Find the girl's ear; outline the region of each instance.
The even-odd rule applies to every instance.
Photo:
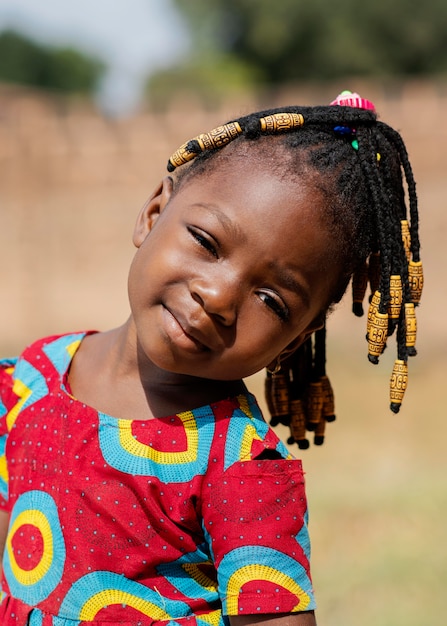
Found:
[[[153,227],[156,221],[168,202],[173,192],[173,179],[167,175],[157,186],[146,202],[138,215],[133,235],[133,242],[136,247],[139,248]]]

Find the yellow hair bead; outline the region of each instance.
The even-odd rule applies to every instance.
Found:
[[[410,246],[411,248],[411,238],[408,221],[406,220],[401,220],[401,226],[402,240],[405,251],[406,256],[408,261],[410,261],[411,255]]]
[[[195,138],[202,150],[208,150],[220,148],[229,143],[242,133],[242,130],[238,122],[231,122],[227,124],[219,126],[207,133],[201,134]]]
[[[176,150],[170,158],[168,164],[168,168],[171,172],[177,167],[182,165],[193,159],[197,155],[193,152],[190,152],[187,148],[189,142],[186,142]]]
[[[390,278],[390,303],[388,309],[388,314],[391,319],[398,319],[400,315],[401,307],[403,298],[403,294],[402,283],[400,275],[391,275]]]
[[[372,322],[380,304],[381,296],[380,291],[374,291],[369,307],[368,311],[367,324],[367,336],[369,335],[371,327]]]
[[[423,269],[421,260],[418,262],[410,261],[408,267],[409,282],[410,286],[411,296],[413,303],[418,304],[421,298],[424,282]]]
[[[381,296],[379,292],[376,291],[371,302],[368,313],[367,337],[368,345],[368,359],[373,363],[378,363],[378,358],[382,353],[385,347],[388,334],[388,313],[380,313],[378,310]]]
[[[396,360],[393,369],[390,381],[390,408],[395,414],[399,411],[407,385],[408,379],[408,367],[406,362],[402,360]]]
[[[260,118],[261,131],[267,133],[287,132],[304,124],[304,119],[303,115],[295,113],[285,113],[277,113]]]
[[[238,122],[230,122],[230,123],[219,126],[207,133],[201,134],[181,146],[170,158],[168,162],[168,170],[172,171],[177,167],[182,165],[193,159],[197,156],[197,151],[188,150],[188,146],[191,142],[196,141],[200,147],[201,151],[215,149],[222,147],[234,139],[243,132]]]
[[[417,321],[415,312],[415,308],[413,303],[405,303],[405,316],[406,338],[406,345],[409,349],[410,356],[414,356],[416,352],[415,348],[417,332]]]

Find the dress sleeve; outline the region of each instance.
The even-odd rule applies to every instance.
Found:
[[[8,472],[5,451],[8,432],[8,422],[7,417],[9,412],[16,403],[17,399],[13,392],[13,375],[16,359],[10,359],[6,360],[0,360],[0,510],[8,510]]]
[[[203,519],[205,532],[217,571],[219,588],[224,614],[233,615],[268,613],[285,613],[314,610],[315,604],[309,568],[310,546],[307,525],[307,505],[301,460],[273,459],[238,461],[221,474],[219,479],[206,481],[203,491]]]

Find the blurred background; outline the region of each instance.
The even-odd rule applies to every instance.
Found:
[[[400,130],[407,144],[417,179],[420,202],[422,253],[427,281],[419,313],[418,357],[410,362],[409,386],[401,413],[396,416],[388,411],[388,383],[395,351],[391,346],[376,368],[366,361],[365,320],[352,317],[348,296],[331,316],[328,331],[328,370],[336,395],[337,423],[329,425],[325,445],[300,453],[305,462],[311,518],[314,581],[319,601],[320,626],[440,626],[445,624],[444,598],[447,581],[447,512],[445,378],[447,372],[446,335],[442,313],[446,305],[445,256],[447,173],[447,3],[443,0],[376,0],[372,2],[316,0],[213,0],[78,0],[69,4],[56,0],[0,0],[0,242],[3,253],[1,266],[0,353],[8,357],[39,336],[88,328],[106,329],[124,322],[128,314],[126,278],[132,256],[131,235],[136,213],[164,173],[168,157],[182,142],[231,118],[259,108],[289,104],[329,103],[342,89],[357,91],[375,102],[382,119]],[[260,374],[247,382],[263,403],[263,380]]]

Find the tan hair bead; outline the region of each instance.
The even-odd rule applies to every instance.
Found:
[[[242,133],[242,130],[238,122],[232,122],[217,127],[209,132],[198,135],[195,139],[199,144],[202,150],[208,150],[220,148],[229,143]]]
[[[408,265],[408,271],[410,288],[412,301],[416,304],[420,303],[424,282],[423,269],[421,260],[418,262],[410,261]]]
[[[305,440],[306,436],[306,421],[304,409],[302,401],[299,399],[293,399],[290,404],[291,417],[290,428],[291,435],[295,441]]]
[[[378,358],[382,353],[385,347],[388,334],[388,313],[380,313],[378,309],[379,307],[381,296],[380,292],[376,291],[370,304],[368,315],[367,330],[368,352],[368,357],[371,362],[376,363],[378,362]]]
[[[390,407],[393,412],[398,412],[404,396],[408,380],[408,367],[406,362],[402,360],[396,360],[393,369],[390,381]]]
[[[173,167],[173,169],[186,163],[194,158],[196,154],[187,150],[187,146],[189,142],[186,142],[171,155],[169,162]]]
[[[400,315],[401,307],[402,303],[403,295],[402,283],[400,275],[391,275],[390,278],[390,303],[388,309],[388,314],[391,319],[398,319]]]
[[[411,243],[411,237],[409,228],[409,224],[407,220],[401,220],[401,228],[402,240],[406,256],[408,261],[410,260],[411,256],[411,249],[410,251]]]
[[[277,113],[260,118],[261,131],[267,133],[287,132],[294,128],[301,127],[304,123],[304,119],[303,115],[295,113],[285,113]]]
[[[322,445],[324,440],[324,436],[326,427],[326,420],[322,417],[316,426],[314,433],[314,443],[317,445]]]
[[[334,396],[331,384],[329,379],[326,375],[319,378],[322,386],[323,398],[323,404],[322,413],[326,421],[335,421],[335,413]]]
[[[274,408],[276,417],[284,416],[289,414],[289,395],[287,382],[285,374],[280,372],[272,378],[272,401]]]
[[[322,419],[323,401],[323,389],[321,381],[311,382],[308,387],[307,394],[307,426],[308,430],[315,430],[316,425]]]
[[[405,314],[406,336],[406,346],[413,349],[416,343],[417,327],[417,322],[414,305],[413,303],[405,303]]]
[[[367,336],[369,335],[372,322],[374,318],[380,304],[381,296],[380,291],[374,291],[373,295],[369,306],[367,320]]]

